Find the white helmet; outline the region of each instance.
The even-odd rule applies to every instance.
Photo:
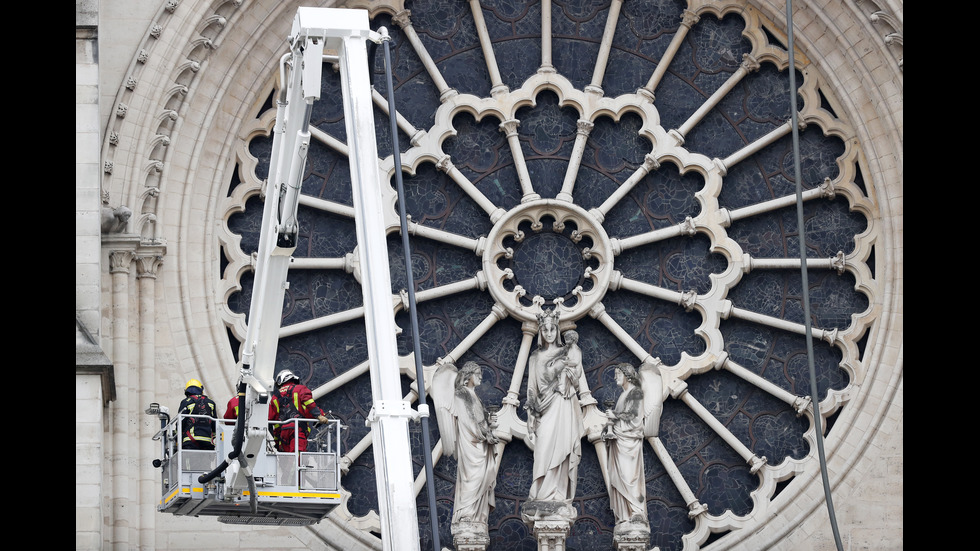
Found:
[[[280,386],[291,380],[298,380],[298,378],[291,370],[286,369],[281,371],[277,374],[275,378],[276,386]]]

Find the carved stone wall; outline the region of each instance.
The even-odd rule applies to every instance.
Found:
[[[89,255],[106,259],[101,268],[101,346],[117,366],[125,366],[127,378],[115,383],[126,395],[107,405],[103,446],[110,460],[102,473],[83,471],[81,483],[101,484],[102,541],[112,548],[321,548],[325,542],[347,549],[380,549],[370,505],[354,495],[347,510],[311,529],[227,527],[209,519],[172,518],[155,512],[152,495],[158,473],[148,466],[155,452],[151,444],[124,445],[125,435],[142,438],[147,428],[142,411],[149,400],[177,404],[186,378],[202,378],[219,404],[236,379],[234,339],[243,333],[244,318],[229,305],[249,271],[247,222],[230,232],[229,219],[248,221],[261,172],[261,138],[270,128],[269,114],[261,108],[273,91],[275,70],[297,2],[167,0],[152,7],[105,0],[101,1],[100,137],[77,130],[77,139],[100,148],[101,190],[113,205],[132,209],[127,231],[148,249],[124,276],[110,266],[108,249],[89,243]],[[837,413],[826,443],[837,515],[845,539],[854,550],[902,547],[903,291],[903,135],[902,12],[889,11],[890,4],[864,0],[853,3],[824,2],[798,5],[794,16],[799,64],[803,64],[806,127],[840,139],[848,163],[836,191],[813,191],[826,201],[841,200],[868,223],[861,234],[852,254],[864,268],[845,263],[869,300],[866,308],[840,325],[867,329],[861,337],[817,329],[817,340],[842,343],[849,383],[825,405]],[[452,247],[472,247],[487,269],[452,283],[493,297],[493,305],[440,353],[457,361],[468,357],[470,342],[505,342],[497,331],[513,328],[514,350],[529,348],[533,333],[520,313],[534,308],[533,296],[523,296],[506,270],[526,289],[536,285],[568,308],[585,308],[579,323],[608,328],[621,344],[637,337],[631,328],[615,330],[608,307],[589,293],[626,290],[676,305],[685,314],[759,323],[739,308],[738,297],[700,289],[645,285],[602,272],[612,256],[617,270],[628,265],[621,253],[641,245],[631,237],[606,232],[614,213],[599,202],[583,206],[576,202],[585,183],[553,178],[545,185],[536,177],[516,177],[516,205],[476,206],[474,235],[454,231]],[[557,73],[534,77],[576,112],[563,147],[588,164],[586,143],[623,124],[596,127],[588,113],[646,120],[638,134],[656,143],[660,157],[647,162],[642,155],[617,181],[690,167],[676,178],[678,187],[696,172],[707,187],[728,178],[741,161],[728,154],[692,156],[699,127],[685,128],[688,112],[673,125],[657,126],[651,107],[671,101],[662,91],[651,104],[635,90],[614,91],[613,77],[595,82],[601,41],[595,40],[589,63],[573,71],[567,42],[555,39],[552,55]],[[783,477],[791,482],[773,498],[754,503],[747,512],[718,513],[694,499],[689,505],[696,538],[683,549],[833,549],[815,461],[759,462],[749,447],[744,459],[770,494]],[[436,50],[437,72],[420,65],[414,75],[431,75],[433,104],[460,106],[502,122],[484,138],[503,141],[498,151],[525,151],[511,144],[529,130],[531,90],[472,61],[470,83],[461,81],[448,56]],[[521,212],[549,212],[555,220],[570,220],[600,247],[580,272],[568,271],[569,289],[555,289],[531,276],[540,259],[522,253],[516,236]],[[464,190],[481,158],[464,159],[467,148],[449,133],[448,107],[425,118],[412,116],[401,142],[417,182],[437,173]],[[782,2],[692,2],[704,24],[735,12],[747,20],[749,51],[765,67],[780,64],[778,49],[753,40],[779,45],[785,14]],[[745,365],[712,344],[726,341],[710,334],[695,359],[660,361],[673,380],[668,401],[698,415],[696,377],[704,373],[743,377]],[[723,245],[713,251],[738,251],[725,240],[735,233],[722,212],[695,202],[693,215],[653,229],[679,236],[698,234]],[[434,23],[423,21],[425,3],[410,6],[415,17],[406,19],[401,2],[369,2],[375,16],[395,19],[406,60],[413,37],[404,20],[423,32],[421,43],[436,48]],[[725,256],[728,282],[778,269],[759,255],[734,258]],[[549,250],[582,250],[577,235],[550,227],[547,233],[523,234]],[[514,406],[507,380],[490,381],[497,404]],[[623,345],[636,360],[653,363],[661,358],[643,345]],[[460,133],[479,154],[483,136],[474,120]],[[357,262],[344,251],[333,262],[353,279]],[[758,74],[751,60],[733,59],[731,73]],[[439,239],[438,228],[419,217],[417,229],[427,240]],[[522,446],[521,418],[513,414],[511,447]],[[456,140],[451,158],[435,154],[442,137]],[[491,22],[520,18],[502,3]],[[77,219],[75,233],[93,237],[92,229]],[[667,466],[670,449],[650,446],[651,458],[661,452]],[[728,530],[717,542],[707,532],[707,526]],[[324,380],[318,396],[329,400],[334,389]],[[446,293],[433,278],[428,294]],[[501,104],[515,107],[512,113],[496,112]],[[350,424],[367,411],[350,411]],[[592,390],[601,394],[599,369]],[[77,526],[76,543],[88,541]],[[80,406],[91,413],[97,399]],[[511,372],[521,362],[508,357]],[[735,437],[732,450],[746,443]],[[459,311],[446,319],[465,319]],[[76,178],[76,193],[86,183]]]

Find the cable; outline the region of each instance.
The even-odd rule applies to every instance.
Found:
[[[400,158],[396,112],[394,101],[390,51],[390,37],[385,27],[381,27],[379,31],[384,43],[385,71],[387,80],[388,108],[391,130],[392,148],[400,217],[401,233],[406,273],[407,289],[412,330],[417,383],[420,404],[426,404],[424,375],[421,359],[421,352],[414,286],[414,278],[412,268],[404,190]],[[428,416],[422,414],[421,419],[422,424],[423,448],[429,504],[429,514],[431,526],[433,551],[441,551],[435,495],[435,484],[432,460]]]
[[[838,551],[844,551],[838,530],[826,464],[814,358],[810,312],[809,290],[806,255],[806,244],[803,211],[801,166],[799,147],[799,135],[798,116],[796,107],[797,93],[795,78],[796,70],[794,56],[794,41],[792,11],[792,0],[786,0],[786,11],[788,35],[790,106],[792,126],[792,138],[794,165],[794,174],[796,185],[797,225],[799,237],[799,254],[801,261],[801,270],[805,333],[814,422],[818,454],[825,497],[834,538]]]

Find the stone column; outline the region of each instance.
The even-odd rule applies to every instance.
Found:
[[[163,256],[151,247],[142,247],[136,259],[139,300],[139,345],[138,402],[135,411],[140,412],[154,400],[155,390],[154,374],[155,370],[155,284],[157,272],[162,263]],[[139,490],[141,496],[138,529],[142,548],[152,548],[154,539],[156,511],[155,505],[160,499],[160,487],[158,481],[159,471],[152,466],[150,459],[154,453],[155,444],[151,438],[158,429],[156,418],[141,414],[139,422],[138,456],[141,461],[137,467]]]
[[[129,339],[129,285],[130,267],[134,258],[133,250],[109,250],[109,269],[111,281],[112,305],[112,356],[114,367],[117,398],[112,404],[110,417],[111,469],[111,505],[108,523],[111,527],[111,536],[106,534],[112,549],[126,550],[130,548],[135,534],[130,534],[130,527],[135,524],[131,517],[136,508],[131,482],[135,477],[130,458],[134,456],[129,448],[134,442],[137,433],[130,426],[131,393],[130,364],[128,355]]]
[[[650,529],[645,519],[638,522],[625,522],[616,526],[614,530],[614,548],[618,551],[647,551],[647,546],[649,542]]]
[[[532,529],[538,543],[538,551],[564,551],[566,542],[571,526],[572,522],[564,519],[544,519],[534,521]]]
[[[529,501],[522,504],[521,511],[522,517],[526,525],[531,528],[538,542],[538,551],[564,551],[566,541],[572,525],[577,517],[577,513],[571,504],[562,502],[544,501]]]
[[[456,551],[486,551],[490,542],[486,529],[486,525],[482,525],[483,533],[478,533],[475,531],[465,531],[458,533],[454,533],[453,537],[453,541]]]

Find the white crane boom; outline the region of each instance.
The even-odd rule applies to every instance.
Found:
[[[298,471],[286,474],[282,465],[297,465],[296,454],[282,462],[282,453],[269,448],[268,402],[273,383],[287,273],[298,240],[298,206],[310,140],[309,122],[314,102],[320,99],[323,53],[335,50],[339,64],[350,166],[374,405],[369,421],[372,427],[383,549],[411,550],[420,548],[408,421],[419,416],[402,397],[384,219],[366,40],[379,43],[383,36],[370,29],[367,10],[299,7],[288,40],[290,51],[281,58],[282,91],[279,96],[252,297],[243,347],[239,385],[240,413],[235,427],[218,424],[219,440],[216,452],[181,450],[170,426],[179,426],[179,418],[165,426],[156,437],[164,436],[164,496],[158,509],[180,515],[218,514],[223,522],[270,524],[307,524],[320,521],[340,501],[339,424],[327,431],[328,451],[320,454],[298,452]],[[188,473],[201,473],[189,462],[199,453],[202,464],[209,460],[212,467],[223,451],[228,457],[218,466],[197,476],[184,476]]]

